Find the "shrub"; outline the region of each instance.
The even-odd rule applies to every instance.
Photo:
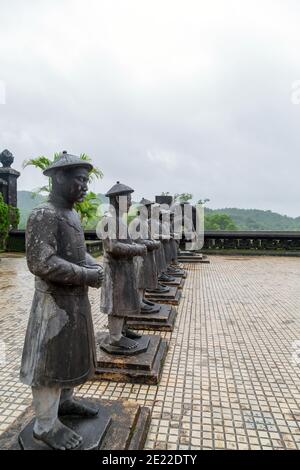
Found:
[[[0,192],[0,250],[5,250],[6,246],[6,242],[11,228],[17,228],[20,218],[19,209],[10,205],[6,204],[3,199],[3,196]]]
[[[9,231],[9,209],[8,205],[4,202],[3,197],[3,196],[0,192],[0,250],[4,250]]]

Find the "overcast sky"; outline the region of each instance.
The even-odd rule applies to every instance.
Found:
[[[153,197],[163,191],[192,193],[195,199],[210,198],[209,208],[238,207],[267,209],[294,216],[300,216],[300,106],[291,102],[291,84],[300,78],[300,0],[194,0],[20,0],[0,0],[0,79],[5,86],[6,102],[0,105],[0,149],[9,148],[15,155],[14,167],[19,170],[24,159],[44,154],[50,156],[56,151],[65,149],[74,154],[88,153],[104,173],[104,179],[91,186],[96,192],[105,192],[117,179],[131,186],[137,191],[133,198]],[[19,189],[33,189],[44,183],[37,169],[26,168],[19,179]]]

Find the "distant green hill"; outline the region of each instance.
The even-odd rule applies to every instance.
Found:
[[[18,207],[20,211],[20,219],[19,228],[21,229],[25,228],[27,219],[32,209],[42,203],[45,199],[43,196],[39,195],[35,195],[35,197],[33,197],[33,193],[32,193],[28,191],[18,191]]]
[[[205,208],[205,213],[210,214],[226,214],[230,216],[239,230],[272,230],[295,231],[300,230],[300,217],[293,218],[273,212],[269,210],[247,209],[228,208],[216,209]],[[18,206],[20,210],[20,221],[19,228],[25,228],[28,216],[33,208],[42,203],[46,199],[40,195],[33,197],[31,191],[18,191]],[[108,199],[102,194],[98,194],[99,200],[103,203],[107,203]]]
[[[228,208],[219,209],[213,210],[205,207],[205,212],[209,214],[227,214],[236,224],[239,230],[271,230],[296,231],[300,230],[300,217],[293,218],[273,212],[269,210],[248,209]]]

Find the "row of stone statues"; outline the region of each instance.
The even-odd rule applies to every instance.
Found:
[[[104,279],[101,294],[101,312],[108,314],[109,338],[105,341],[114,347],[114,352],[136,348],[137,344],[135,340],[141,336],[126,327],[126,318],[140,313],[151,314],[160,311],[160,305],[145,298],[145,292],[168,292],[169,287],[162,285],[157,281],[169,281],[173,279],[167,272],[171,261],[176,262],[177,252],[177,245],[173,237],[162,234],[159,225],[156,229],[156,233],[151,236],[162,240],[151,238],[150,228],[151,224],[151,202],[145,199],[141,201],[141,207],[147,209],[147,218],[136,217],[128,227],[124,220],[124,214],[121,210],[128,210],[131,205],[131,196],[133,189],[118,182],[105,194],[109,199],[110,208],[113,208],[114,214],[108,214],[108,218],[118,213],[115,230],[115,238],[105,237],[103,241],[104,253]],[[126,204],[120,204],[120,197],[126,197]],[[131,233],[139,234],[132,238]],[[118,235],[122,231],[122,238]]]
[[[51,178],[51,193],[48,201],[33,210],[28,220],[26,236],[26,251],[29,270],[35,275],[35,291],[24,344],[20,376],[23,383],[31,386],[35,418],[32,438],[45,444],[53,449],[72,449],[80,447],[83,437],[61,421],[60,416],[77,416],[85,419],[95,417],[98,412],[97,406],[86,401],[73,398],[73,388],[94,377],[97,364],[96,344],[88,293],[88,287],[101,288],[101,311],[108,315],[108,333],[99,345],[106,353],[127,355],[138,349],[141,335],[128,326],[127,319],[135,315],[154,315],[160,311],[161,305],[151,299],[151,293],[160,294],[168,292],[170,288],[165,283],[172,282],[180,271],[176,266],[178,245],[174,237],[163,236],[163,219],[157,221],[157,236],[150,238],[151,212],[152,201],[141,200],[141,207],[146,207],[147,216],[141,220],[137,217],[129,228],[144,235],[133,239],[124,218],[126,214],[120,199],[126,197],[127,209],[131,204],[132,188],[118,182],[106,193],[111,207],[117,215],[115,236],[108,236],[103,239],[104,257],[102,268],[86,251],[84,235],[74,204],[83,200],[87,191],[91,164],[64,151],[58,159],[43,172]],[[112,214],[105,215],[108,223]]]

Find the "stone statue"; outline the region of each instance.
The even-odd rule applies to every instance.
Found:
[[[26,235],[27,262],[29,269],[35,276],[35,291],[25,339],[20,376],[22,382],[32,387],[33,407],[35,412],[34,437],[44,442],[54,449],[72,449],[81,444],[82,437],[61,422],[59,416],[74,415],[86,418],[95,416],[99,411],[90,404],[73,398],[73,388],[93,376],[96,364],[95,341],[88,292],[88,286],[99,288],[103,279],[103,270],[86,251],[84,235],[77,212],[73,209],[74,203],[82,201],[86,193],[91,164],[65,152],[43,172],[51,178],[52,188],[48,201],[33,210],[28,221]]]
[[[135,241],[146,246],[148,252],[142,257],[136,257],[135,260],[137,276],[137,286],[139,291],[141,308],[141,313],[145,314],[156,313],[160,311],[160,305],[150,301],[145,298],[145,290],[148,289],[150,290],[157,289],[158,285],[158,274],[155,255],[155,251],[160,248],[160,242],[151,239],[148,210],[152,203],[144,198],[140,201],[139,208],[139,215],[129,224],[129,233],[135,234]]]
[[[118,181],[106,194],[109,199],[111,209],[111,213],[107,215],[103,222],[109,223],[109,217],[111,217],[116,221],[114,234],[112,233],[103,238],[104,258],[104,275],[103,286],[101,290],[101,312],[108,314],[108,323],[109,335],[108,342],[110,346],[113,346],[115,354],[119,350],[121,354],[138,346],[136,340],[142,336],[128,329],[126,325],[126,316],[140,313],[140,299],[137,285],[136,270],[134,259],[137,255],[142,257],[147,254],[147,249],[145,245],[136,243],[129,237],[127,224],[123,221],[131,204],[131,194],[134,190]]]
[[[168,272],[171,261],[172,255],[170,238],[171,240],[171,220],[170,215],[171,211],[166,209],[160,208],[159,219],[159,236],[162,246],[162,269],[159,277],[159,281],[166,282],[172,282],[176,279],[171,276]],[[163,220],[163,216],[164,214],[169,216],[169,222]]]
[[[175,207],[171,208],[170,217],[170,239],[169,243],[170,247],[169,250],[170,262],[169,266],[167,270],[168,273],[173,274],[179,273],[180,271],[177,266],[179,266],[178,259],[179,242],[179,238],[177,233],[175,233]]]
[[[152,202],[147,205],[148,213],[148,222],[151,228],[152,233],[151,234],[152,238],[159,242],[158,248],[155,252],[155,258],[158,278],[157,279],[158,281],[162,281],[162,278],[167,278],[163,276],[166,273],[167,269],[165,254],[162,241],[161,231],[160,210],[160,205]],[[169,292],[170,288],[160,282],[157,282],[156,287],[151,289],[147,288],[147,292],[161,294]],[[168,281],[171,278],[167,277]]]

